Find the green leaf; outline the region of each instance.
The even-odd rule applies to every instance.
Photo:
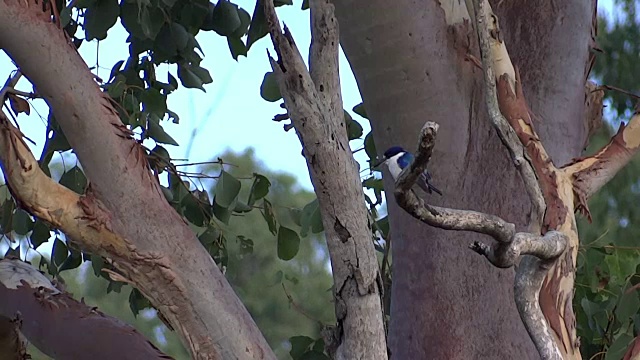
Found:
[[[68,251],[66,245],[60,238],[56,237],[53,245],[52,254],[52,261],[54,265],[59,266],[64,263],[68,256]]]
[[[48,226],[44,222],[40,220],[36,220],[32,232],[30,236],[30,241],[34,249],[37,249],[42,243],[47,242],[50,237],[50,230]]]
[[[220,233],[217,228],[213,226],[209,226],[198,238],[203,245],[207,246],[218,242],[220,237]]]
[[[631,291],[633,292],[627,293],[623,292],[616,308],[615,312],[618,319],[623,322],[631,318],[633,315],[637,314],[640,308],[640,300],[636,291]]]
[[[238,11],[238,15],[240,19],[241,24],[229,37],[240,38],[247,34],[251,21],[251,17],[249,13],[245,10],[243,8],[239,8]]]
[[[225,208],[229,208],[233,204],[237,197],[241,188],[241,184],[240,181],[230,174],[223,170],[222,170],[219,178],[216,185],[215,192],[215,202],[219,205]]]
[[[191,66],[190,69],[202,82],[202,83],[207,84],[212,83],[213,80],[208,70],[202,67],[198,66]]]
[[[93,254],[92,254],[90,258],[93,271],[95,276],[99,277],[103,275],[102,269],[104,266],[104,259],[100,256]]]
[[[276,78],[275,74],[272,72],[267,72],[264,76],[263,80],[260,87],[260,94],[263,99],[270,102],[274,102],[282,99],[282,97]]]
[[[82,262],[82,256],[81,252],[77,250],[70,247],[69,248],[69,255],[59,269],[60,272],[64,270],[74,269],[80,266]]]
[[[143,110],[149,113],[153,113],[162,118],[167,111],[166,96],[162,95],[158,89],[153,88],[149,88],[142,92],[142,96]]]
[[[176,46],[179,51],[183,51],[187,47],[190,37],[192,37],[182,25],[176,22],[172,22],[170,25],[170,29],[173,40]]]
[[[367,113],[363,103],[361,103],[353,107],[352,111],[362,117],[368,119]]]
[[[302,7],[301,5],[301,10],[305,10],[309,9],[309,0],[303,0]]]
[[[150,7],[146,5],[137,3],[137,1],[131,0],[123,0],[120,7],[120,13],[122,24],[129,33],[139,39],[149,39],[154,40],[161,29],[165,22],[165,15],[160,7]]]
[[[167,149],[157,144],[148,155],[150,166],[154,169],[159,170],[162,174],[162,169],[166,168],[171,162],[171,158]]]
[[[11,200],[6,200],[2,206],[2,222],[1,226],[3,234],[7,234],[11,232],[13,227],[13,212],[15,208],[15,203]]]
[[[363,187],[367,188],[368,189],[374,189],[383,190],[384,188],[383,180],[381,179],[376,178],[372,176],[363,181]]]
[[[323,338],[320,338],[315,341],[315,342],[312,349],[313,350],[320,352],[323,352],[325,348],[325,344]]]
[[[293,1],[291,0],[274,0],[274,7],[277,7],[285,5],[293,5]]]
[[[180,79],[183,86],[187,88],[196,88],[200,89],[204,91],[202,79],[191,70],[188,66],[184,66],[179,64],[178,66],[178,70],[177,74]]]
[[[269,230],[272,234],[276,235],[277,231],[277,223],[275,218],[275,214],[272,207],[271,203],[265,198],[264,200],[263,198],[263,209],[262,213],[263,217],[267,223]]]
[[[324,230],[320,211],[319,204],[317,198],[311,202],[304,207],[301,214],[301,228],[300,235],[305,237],[309,234],[309,230],[314,233],[318,233]]]
[[[252,185],[247,203],[250,206],[254,205],[256,201],[261,199],[265,197],[268,193],[271,185],[270,181],[264,176],[256,173],[254,173],[254,181]]]
[[[370,162],[372,162],[376,161],[377,157],[377,152],[376,147],[374,141],[372,132],[370,132],[365,136],[364,143],[364,148],[366,153],[370,160]]]
[[[378,220],[376,220],[376,226],[378,230],[382,233],[382,238],[387,239],[389,232],[390,226],[389,228],[389,223],[388,216],[386,216]]]
[[[348,139],[351,140],[359,138],[363,135],[363,129],[362,127],[357,121],[353,120],[349,113],[346,111],[344,111],[346,126],[347,124],[347,129]]]
[[[17,209],[12,218],[12,227],[16,234],[24,236],[26,235],[33,229],[34,223],[29,214],[25,210],[21,209]]]
[[[125,284],[126,283],[115,281],[109,280],[109,283],[107,287],[107,294],[113,291],[113,292],[120,293],[122,288]]]
[[[231,36],[227,38],[228,45],[232,56],[234,60],[237,60],[239,56],[247,56],[247,48],[243,42],[239,37],[233,37]]]
[[[158,143],[163,143],[177,146],[178,144],[163,128],[159,123],[159,118],[150,115],[148,117],[146,133],[148,136]]]
[[[87,180],[84,174],[78,166],[74,166],[74,167],[63,174],[59,182],[62,185],[75,192],[79,194],[83,194],[87,185]]]
[[[143,294],[136,288],[132,288],[132,290],[129,296],[129,305],[132,312],[136,317],[140,310],[151,307],[151,304],[147,298],[145,298]]]
[[[140,102],[137,97],[132,93],[134,92],[127,92],[124,97],[123,100],[123,105],[127,112],[132,113],[136,113],[140,111]]]
[[[284,226],[280,226],[278,230],[277,241],[277,249],[278,257],[283,260],[287,261],[292,259],[298,253],[300,244],[300,238],[296,232]]]
[[[116,99],[120,99],[124,95],[126,88],[126,79],[124,75],[118,74],[111,83],[106,86],[107,92],[111,98]]]
[[[184,208],[183,213],[187,220],[193,224],[199,227],[205,226],[210,220],[213,214],[211,205],[206,201],[197,197],[197,190],[192,193],[186,196],[182,199],[181,204]]]
[[[71,13],[72,7],[68,6],[64,7],[60,13],[60,26],[64,28],[68,26],[71,21]]]
[[[191,1],[185,4],[184,5],[180,14],[181,23],[188,29],[193,33],[197,33],[197,30],[200,29],[203,23],[207,17],[213,10],[215,8],[215,4],[211,3],[207,0],[198,0],[194,1]]]
[[[238,213],[245,213],[250,212],[253,208],[245,203],[240,201],[236,201],[233,211],[233,212]]]
[[[202,26],[202,30],[212,30],[222,36],[230,36],[234,31],[240,27],[242,23],[239,14],[238,6],[226,0],[219,0],[214,9],[206,18]]]
[[[120,12],[118,0],[98,0],[86,10],[84,17],[85,17],[84,26],[87,40],[97,39],[102,40],[106,38],[108,30],[115,24]]]
[[[268,31],[265,14],[264,11],[263,0],[256,0],[256,4],[254,10],[250,26],[248,31],[247,46],[247,50],[258,40],[263,37],[267,35]]]
[[[604,360],[618,360],[623,358],[625,353],[627,350],[628,346],[631,342],[633,340],[633,336],[625,333],[620,333],[613,342],[608,348]]]
[[[310,347],[314,341],[312,338],[305,336],[295,336],[288,339],[291,345],[291,349],[289,353],[293,360],[298,360]]]

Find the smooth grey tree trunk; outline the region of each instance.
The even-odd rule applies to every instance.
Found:
[[[441,125],[430,168],[434,176],[434,184],[444,190],[444,197],[433,197],[429,200],[436,205],[490,212],[521,226],[525,224],[529,203],[520,179],[488,121],[483,98],[482,72],[465,58],[467,52],[479,58],[475,33],[467,23],[448,25],[445,18],[455,18],[455,12],[442,10],[464,7],[464,1],[452,0],[432,1],[338,0],[334,2],[341,30],[341,44],[354,72],[367,112],[371,119],[376,144],[380,152],[392,144],[411,149],[415,147],[420,128],[427,121],[435,121]],[[412,218],[396,206],[392,191],[387,192],[391,225],[393,265],[393,281],[389,345],[392,359],[538,359],[537,354],[520,320],[513,301],[513,270],[494,269],[485,259],[467,249],[467,245],[481,237],[475,234],[449,232],[429,227]],[[521,72],[525,94],[533,113],[537,115],[535,125],[557,166],[580,154],[585,139],[584,90],[595,4],[591,0],[556,1],[493,1],[512,60]],[[390,190],[395,186],[386,176],[385,187]]]

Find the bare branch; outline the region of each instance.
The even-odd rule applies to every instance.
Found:
[[[337,325],[332,334],[327,336],[328,349],[332,357],[341,358],[386,359],[387,355],[381,298],[382,284],[377,261],[371,238],[371,231],[357,164],[349,147],[342,105],[338,69],[338,29],[332,6],[327,0],[310,0],[312,42],[310,54],[310,71],[308,71],[291,34],[287,28],[282,32],[272,0],[265,0],[264,7],[267,24],[278,59],[269,58],[290,118],[302,145],[310,175],[319,203],[333,270]]]
[[[503,245],[499,243],[498,246],[492,246],[479,242],[475,242],[471,245],[471,249],[484,256],[495,266],[501,268],[508,268],[516,265],[521,255],[531,255],[542,260],[555,260],[565,250],[567,241],[566,235],[556,231],[551,231],[542,236],[522,232],[516,233],[511,242]]]
[[[579,201],[578,209],[590,217],[587,203],[590,197],[598,191],[612,179],[623,167],[627,165],[640,149],[640,107],[638,107],[627,124],[621,123],[619,130],[611,139],[609,143],[594,155],[584,158],[577,159],[572,163],[562,169],[565,173],[573,179],[574,189]]]

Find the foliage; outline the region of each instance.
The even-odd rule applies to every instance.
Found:
[[[578,259],[574,304],[583,357],[591,359],[621,359],[631,339],[640,333],[640,255],[640,248],[637,243],[637,237],[640,232],[640,224],[636,221],[640,215],[638,204],[640,200],[640,189],[638,181],[640,174],[640,158],[636,157],[624,168],[598,193],[589,202],[593,223],[589,224],[586,219],[579,219],[578,224],[581,241]],[[598,43],[603,52],[597,58],[593,74],[600,83],[637,93],[640,89],[634,80],[640,77],[640,51],[636,40],[640,34],[640,27],[636,11],[638,2],[634,0],[617,1],[620,19],[612,21],[600,17]],[[606,144],[615,131],[616,124],[628,120],[636,99],[617,91],[609,91],[606,95],[606,103],[613,111],[607,112],[609,124],[592,138],[587,153],[592,153]]]

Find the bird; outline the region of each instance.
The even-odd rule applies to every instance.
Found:
[[[384,152],[383,158],[374,167],[386,164],[390,173],[395,181],[399,177],[402,170],[411,164],[414,159],[414,155],[399,146],[392,146]],[[442,192],[431,184],[431,175],[426,169],[420,176],[416,183],[421,189],[430,194],[434,192],[442,196]]]

